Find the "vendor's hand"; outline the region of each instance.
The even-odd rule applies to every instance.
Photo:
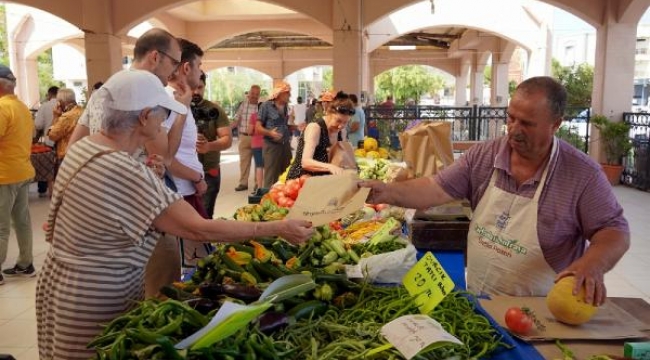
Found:
[[[585,302],[593,304],[595,306],[603,305],[607,297],[607,293],[604,281],[604,272],[597,267],[586,263],[582,259],[578,259],[568,267],[557,275],[555,281],[559,281],[561,278],[569,276],[574,276],[575,280],[575,286],[572,294],[577,295],[584,283],[585,289]]]
[[[362,181],[358,183],[358,187],[363,187],[370,188],[371,190],[366,202],[372,204],[377,204],[392,203],[390,197],[388,186],[384,182],[377,180],[371,180],[369,181]]]
[[[281,140],[283,136],[283,135],[274,128],[270,132],[270,137],[276,142]]]
[[[290,242],[290,243],[297,244],[305,242],[306,240],[310,238],[314,231],[313,227],[311,222],[304,220],[290,219],[286,219],[281,221],[280,236]]]
[[[196,148],[198,153],[200,154],[204,154],[210,151],[209,146],[209,142],[207,138],[202,134],[199,134],[198,137],[196,144]]]
[[[148,155],[145,165],[151,169],[158,177],[162,178],[165,172],[165,167],[163,161],[163,157],[159,155],[156,154]]]
[[[202,196],[206,193],[207,189],[207,184],[204,179],[199,182],[194,184],[196,190],[196,194],[200,196]]]

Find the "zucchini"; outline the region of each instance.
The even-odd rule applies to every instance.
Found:
[[[310,300],[295,306],[286,313],[291,316],[293,316],[297,321],[303,318],[314,317],[322,315],[327,311],[328,306],[325,302],[317,300]]]
[[[236,272],[241,273],[245,271],[245,270],[226,254],[221,254],[221,259],[224,265],[229,269]]]
[[[294,253],[288,249],[286,245],[283,245],[284,241],[278,240],[272,244],[272,248],[275,253],[280,257],[283,262],[285,262],[289,259],[294,256]]]
[[[285,274],[272,264],[270,263],[262,263],[257,259],[253,259],[251,263],[255,269],[260,275],[265,276],[273,280],[277,279],[285,275]]]
[[[236,251],[240,251],[248,253],[251,255],[254,255],[254,251],[253,247],[239,243],[232,243],[227,246],[230,246],[234,248],[235,248]]]
[[[252,261],[245,265],[245,271],[251,274],[257,281],[259,283],[263,282],[264,280],[260,274],[255,270]]]

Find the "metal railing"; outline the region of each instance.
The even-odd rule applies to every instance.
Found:
[[[364,109],[366,116],[366,124],[369,129],[368,133],[371,137],[375,133],[381,145],[388,145],[393,148],[399,149],[399,143],[398,134],[413,127],[421,122],[440,121],[451,121],[451,140],[455,142],[472,141],[483,141],[493,139],[504,135],[506,130],[507,107],[490,107],[482,106],[460,107],[432,106],[409,106],[389,108],[381,105],[375,106],[369,106]],[[564,139],[586,153],[588,148],[590,112],[589,108],[567,108],[565,118],[561,128],[558,132],[558,136]],[[376,130],[370,130],[374,126]]]
[[[623,160],[624,170],[622,176],[622,182],[627,185],[635,187],[645,191],[650,188],[650,114],[646,113],[623,113],[623,121],[630,125],[630,140],[633,146],[629,153]]]

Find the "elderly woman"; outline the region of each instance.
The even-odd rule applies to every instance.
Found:
[[[335,98],[330,102],[328,109],[323,117],[312,123],[308,124],[301,136],[297,147],[295,159],[291,166],[287,175],[287,179],[293,179],[298,178],[303,175],[316,175],[339,174],[344,170],[340,167],[329,163],[329,150],[338,142],[343,140],[341,132],[346,126],[351,117],[355,113],[354,104],[347,94],[339,92]]]
[[[56,143],[57,158],[61,161],[65,156],[70,138],[79,118],[83,112],[83,108],[77,104],[75,94],[73,90],[66,88],[60,88],[56,97],[57,102],[53,110],[53,118],[52,125],[47,134],[50,139]]]
[[[125,312],[143,297],[143,279],[145,266],[157,240],[163,232],[198,241],[231,242],[258,236],[279,235],[292,242],[305,241],[312,233],[310,222],[285,220],[276,222],[256,223],[204,219],[179,195],[170,191],[152,170],[132,156],[145,142],[153,139],[161,130],[161,123],[171,112],[186,113],[187,108],[174,100],[167,94],[158,78],[149,72],[131,70],[117,73],[98,91],[106,91],[102,132],[82,139],[69,149],[56,181],[48,222],[46,237],[51,246],[37,282],[36,297],[39,354],[41,359],[89,359],[94,353],[86,348],[87,343],[101,331],[100,324],[108,322]]]

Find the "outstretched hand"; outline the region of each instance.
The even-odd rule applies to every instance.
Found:
[[[388,186],[384,182],[376,180],[368,180],[366,181],[362,181],[358,183],[358,187],[363,187],[370,188],[371,190],[366,202],[372,204],[378,204],[391,203],[389,191]]]
[[[311,237],[314,231],[311,221],[292,219],[286,219],[282,221],[282,227],[280,232],[280,236],[290,242],[290,243],[297,244],[304,242]]]

